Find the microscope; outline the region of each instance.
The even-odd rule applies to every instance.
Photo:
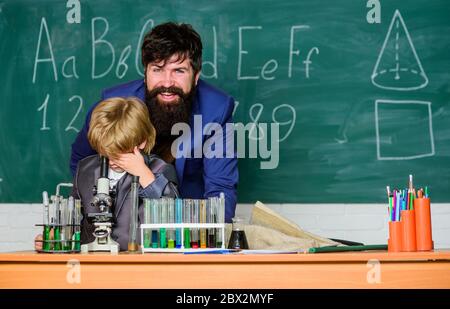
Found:
[[[94,195],[91,204],[98,212],[90,213],[87,214],[87,218],[88,222],[94,225],[95,229],[93,233],[95,240],[90,243],[81,245],[81,252],[83,253],[99,251],[105,251],[117,254],[119,251],[119,244],[111,238],[112,227],[114,223],[114,217],[112,211],[112,207],[114,202],[115,192],[110,189],[110,181],[108,177],[109,161],[106,157],[101,156],[100,176],[97,180],[97,184],[94,186],[93,191]]]

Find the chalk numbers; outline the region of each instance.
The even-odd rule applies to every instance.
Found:
[[[42,114],[42,125],[40,129],[41,131],[50,130],[50,129],[47,125],[47,120],[46,122],[47,116],[47,108],[48,104],[49,96],[47,93],[47,95],[44,102],[37,110],[38,111],[43,111]]]
[[[69,100],[69,102],[71,102],[76,99],[79,103],[78,108],[76,112],[68,125],[65,130],[66,131],[72,130],[78,133],[79,131],[79,129],[75,128],[76,127],[72,126],[74,122],[77,118],[79,114],[82,109],[83,101],[81,97],[77,95],[73,95]]]
[[[286,132],[283,137],[280,137],[279,142],[286,140],[291,133],[295,125],[296,121],[296,112],[294,108],[290,105],[288,104],[282,104],[273,109],[272,114],[272,120],[274,123],[278,123],[281,127],[286,127],[288,128]],[[288,115],[286,116],[283,115]],[[282,118],[287,118],[285,119]]]
[[[70,121],[65,128],[65,131],[74,131],[78,133],[79,129],[74,126],[74,123],[78,117],[82,109],[83,105],[83,98],[77,95],[73,95],[68,101],[71,103],[73,102],[77,103],[78,101],[78,107],[76,111],[72,117]],[[47,121],[47,117],[49,105],[49,101],[50,97],[48,93],[42,105],[36,109],[38,112],[42,113],[42,120],[40,130],[43,131],[51,130],[51,128],[48,124]]]
[[[282,142],[288,138],[292,131],[295,125],[296,121],[296,111],[291,105],[287,104],[281,104],[273,108],[272,113],[272,117],[271,122],[278,124],[282,128],[287,128],[284,135],[279,137],[279,142]],[[249,138],[253,140],[259,140],[264,138],[264,131],[257,125],[260,121],[261,116],[264,110],[264,105],[260,103],[254,103],[249,109],[249,115],[251,122],[255,124],[249,132]],[[239,102],[235,100],[235,109],[233,113],[236,112]],[[255,131],[256,128],[259,131]]]

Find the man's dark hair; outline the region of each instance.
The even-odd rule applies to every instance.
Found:
[[[177,24],[172,22],[168,22],[154,27],[144,38],[141,51],[144,68],[146,69],[148,64],[153,62],[166,61],[173,55],[178,55],[178,61],[184,61],[188,56],[195,75],[201,70],[202,62],[202,43],[199,34],[188,24]]]

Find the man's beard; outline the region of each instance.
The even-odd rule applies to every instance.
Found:
[[[148,108],[151,120],[156,130],[157,135],[156,142],[158,145],[162,141],[174,139],[176,137],[171,135],[171,129],[174,124],[179,123],[188,123],[189,125],[192,109],[192,103],[195,96],[196,90],[195,84],[193,82],[190,93],[184,93],[182,89],[177,87],[158,87],[151,90],[146,89],[145,98],[145,102]],[[161,93],[173,93],[178,95],[178,99],[174,102],[167,103],[165,102],[160,102],[156,96]]]

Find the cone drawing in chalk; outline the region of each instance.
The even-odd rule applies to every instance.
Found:
[[[373,71],[371,79],[373,84],[379,88],[402,91],[407,91],[419,89],[425,87],[428,83],[428,79],[423,69],[404,21],[399,11],[396,10],[393,17],[388,31]]]

